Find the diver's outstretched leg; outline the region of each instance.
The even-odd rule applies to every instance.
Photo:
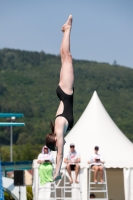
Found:
[[[62,26],[63,36],[63,37],[60,50],[61,56],[62,68],[61,66],[60,79],[59,84],[61,88],[62,88],[64,92],[68,94],[72,94],[73,90],[74,74],[73,66],[72,61],[72,57],[70,51],[70,35],[72,24],[72,15],[69,15],[67,22]]]
[[[72,57],[70,51],[70,34],[72,26],[72,15],[69,15],[67,22],[62,26],[63,36],[63,37],[60,49],[61,61],[62,67],[61,65],[60,75],[60,79],[59,84],[62,89],[65,93],[70,95],[71,94],[73,93],[74,74],[73,64],[72,61]],[[64,107],[62,102],[60,102],[60,104],[56,113],[56,115],[57,115],[63,112]]]

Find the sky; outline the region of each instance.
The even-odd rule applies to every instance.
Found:
[[[117,0],[66,0],[25,0],[21,1],[17,0],[0,0],[0,49],[7,48],[41,52],[42,50],[43,52],[58,55],[62,38],[61,28],[71,13],[73,16],[73,25],[71,33],[71,51],[73,58],[81,60],[86,60],[113,64],[115,60],[117,64],[128,67],[133,68],[133,1]]]

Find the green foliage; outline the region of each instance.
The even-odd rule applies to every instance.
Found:
[[[32,187],[31,186],[27,186],[26,188],[27,194],[27,200],[32,200],[33,198]],[[7,200],[14,200],[14,199],[9,193],[5,192],[4,193],[4,199]]]
[[[10,194],[5,191],[4,194],[4,200],[15,200]]]
[[[10,161],[10,153],[9,146],[2,146],[1,151],[2,162],[3,161]]]
[[[45,136],[50,130],[49,125],[49,121],[53,121],[59,102],[55,92],[59,80],[60,64],[60,57],[58,56],[46,54],[43,52],[32,52],[9,49],[1,49],[0,54],[0,112],[11,112],[24,113],[25,118],[16,121],[22,121],[26,123],[26,127],[17,127],[13,128],[13,141],[18,146],[15,150],[15,155],[18,160],[18,153],[19,145],[29,150],[29,145],[33,145],[38,144],[43,145]],[[96,90],[105,108],[119,128],[128,136],[131,141],[133,141],[133,125],[132,121],[133,117],[133,69],[128,68],[117,65],[110,65],[106,63],[100,63],[81,60],[74,60],[75,76],[75,83],[74,110],[75,124],[86,107],[94,91]],[[10,130],[4,127],[0,128],[0,138],[1,144],[9,145],[10,141]],[[25,154],[25,157],[20,155],[20,159],[29,159],[36,154],[30,152],[29,156]],[[8,159],[6,153],[5,154],[6,159]]]
[[[32,200],[33,198],[32,187],[30,186],[28,186],[26,187],[27,191],[27,200]]]
[[[18,161],[25,160],[32,160],[37,158],[39,153],[41,152],[42,146],[43,145],[35,144],[34,146],[30,144],[26,144],[24,145],[14,145],[13,152],[14,160]]]
[[[33,145],[31,144],[24,144],[22,145],[13,145],[13,160],[16,161],[32,160],[37,158],[39,153],[40,153],[42,149],[42,145],[38,144]],[[10,147],[8,146],[2,146],[1,151],[2,159],[3,163],[5,161],[10,161]]]

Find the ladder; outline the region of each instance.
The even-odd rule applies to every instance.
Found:
[[[48,200],[56,200],[56,186],[55,182],[51,182],[51,184],[50,182],[48,186],[46,186],[40,187],[38,192],[39,194],[41,191],[42,190],[42,195],[40,195],[38,194],[38,198],[39,196],[38,200],[45,200],[43,199]],[[47,197],[47,191],[49,193]]]
[[[69,199],[74,200],[82,200],[82,196],[81,183],[80,172],[78,175],[78,179],[79,183],[77,184],[78,183],[69,184],[71,183],[67,181],[67,172],[65,168],[64,171],[64,196],[63,194],[64,198],[63,200],[67,200],[65,199],[71,200]],[[72,197],[66,197],[67,195],[67,193],[71,193]],[[72,172],[71,170],[72,175],[73,179],[75,175],[73,170]],[[78,192],[78,197],[77,197],[76,193],[77,195],[77,190]],[[73,197],[74,196],[76,197]]]
[[[103,166],[103,171],[104,181],[103,183],[99,182],[98,183],[92,182],[92,173],[95,171],[91,169],[91,166],[89,169],[89,183],[88,185],[89,189],[89,193],[88,193],[89,195],[88,200],[92,199],[90,197],[91,192],[92,194],[93,192],[96,196],[95,200],[108,200],[108,194],[107,181],[106,170]]]
[[[58,180],[59,181],[49,183],[49,185],[40,186],[40,184],[39,183],[38,194],[38,199],[33,198],[35,199],[34,200],[66,200],[82,200],[82,193],[81,188],[80,173],[78,176],[79,180],[79,184],[74,183],[72,184],[69,183],[69,181],[67,181],[67,173],[65,169],[64,168],[62,175],[62,179]],[[57,195],[58,191],[60,191],[60,195]],[[48,191],[48,196],[47,194]],[[63,182],[63,186],[62,184]]]
[[[79,173],[78,178],[79,184],[74,183],[72,184],[69,183],[68,175],[66,170],[64,167],[61,171],[62,177],[63,178],[57,181],[46,184],[42,186],[41,187],[39,178],[38,169],[38,165],[36,159],[33,163],[33,188],[32,186],[33,192],[33,199],[36,200],[73,200],[83,200],[82,196],[81,185],[81,180],[82,174]],[[75,172],[72,171],[72,175],[76,176],[75,175]],[[53,171],[54,173],[54,170]]]

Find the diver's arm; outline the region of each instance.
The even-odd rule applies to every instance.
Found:
[[[57,162],[56,165],[56,170],[55,177],[59,175],[60,173],[60,171],[63,159],[64,145],[64,140],[63,131],[62,130],[58,130],[57,134],[56,132],[57,144],[58,148],[57,152],[56,161]]]

